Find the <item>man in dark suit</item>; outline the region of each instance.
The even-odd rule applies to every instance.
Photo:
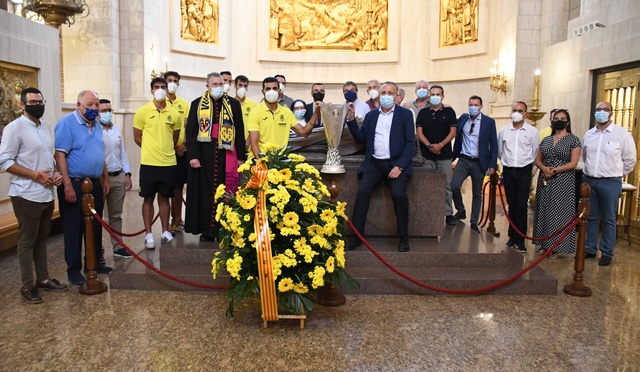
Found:
[[[362,127],[358,127],[355,117],[355,109],[353,103],[349,103],[349,108],[347,116],[347,125],[357,143],[366,143],[366,158],[357,173],[361,180],[353,211],[352,222],[356,229],[363,235],[365,234],[365,224],[371,197],[378,184],[385,178],[389,180],[392,191],[392,196],[397,223],[397,233],[400,238],[398,251],[405,252],[410,249],[408,239],[408,210],[409,205],[406,187],[408,180],[412,175],[412,159],[415,143],[415,136],[412,111],[395,104],[394,100],[398,90],[397,84],[391,82],[387,82],[382,85],[380,96],[381,107],[366,114]],[[353,250],[362,243],[357,239],[351,239],[346,246],[346,250]]]
[[[458,121],[457,134],[452,159],[460,158],[455,168],[451,183],[454,204],[457,211],[455,216],[458,220],[466,218],[466,212],[462,197],[461,188],[462,184],[467,177],[471,175],[472,183],[472,209],[470,223],[472,229],[479,232],[478,221],[481,207],[483,179],[486,173],[493,174],[496,168],[498,150],[496,124],[493,118],[481,114],[482,104],[482,98],[474,95],[469,98],[469,113],[462,114]]]
[[[314,100],[305,106],[306,111],[305,114],[305,121],[310,124],[311,118],[315,110],[316,102],[323,102],[325,95],[325,89],[323,83],[314,83],[311,88],[311,93]],[[321,115],[318,115],[314,123],[312,123],[314,127],[320,127],[323,125],[322,122]]]

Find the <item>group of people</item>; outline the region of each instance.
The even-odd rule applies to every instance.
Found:
[[[454,225],[467,217],[460,189],[466,178],[472,177],[471,229],[478,230],[484,176],[495,171],[500,157],[511,221],[508,245],[526,253],[523,236],[527,231],[527,202],[534,164],[539,170],[534,236],[546,236],[566,224],[575,212],[575,181],[573,171],[582,155],[584,179],[592,187],[586,258],[595,258],[598,245],[598,222],[602,220],[601,265],[609,265],[615,242],[616,208],[623,178],[635,165],[635,146],[630,133],[612,122],[612,105],[603,101],[596,106],[596,126],[586,133],[582,142],[572,133],[569,111],[556,109],[551,116],[551,133],[540,141],[538,130],[525,122],[527,105],[519,100],[512,106],[512,122],[497,133],[494,119],[482,113],[483,99],[475,94],[468,99],[468,112],[458,117],[453,109],[444,103],[444,87],[419,80],[415,85],[416,98],[400,106],[404,96],[393,81],[370,80],[367,84],[368,101],[359,101],[357,84],[348,80],[342,88],[348,111],[346,123],[355,141],[365,144],[365,160],[356,172],[361,179],[352,216],[353,225],[363,235],[372,192],[384,178],[389,180],[397,223],[398,251],[408,252],[409,198],[405,189],[412,174],[416,136],[427,167],[445,173],[445,223]],[[178,231],[199,234],[201,242],[217,240],[219,226],[215,220],[216,202],[213,196],[220,183],[233,193],[239,186],[238,166],[248,158],[259,158],[269,145],[287,146],[291,130],[304,138],[323,123],[319,108],[326,94],[322,82],[311,85],[311,104],[285,96],[286,79],[282,74],[262,80],[262,100],[258,103],[246,97],[250,79],[241,74],[234,79],[229,71],[208,73],[205,93],[190,102],[176,95],[181,76],[173,70],[151,80],[150,89],[153,99],[136,111],[133,121],[134,142],[141,147],[139,176],[146,249],[156,248],[152,226],[156,195],[158,200],[162,244],[170,242]],[[48,123],[42,120],[46,102],[38,88],[25,88],[21,94],[22,116],[6,126],[0,146],[0,168],[12,174],[9,194],[19,225],[18,253],[22,279],[21,296],[29,303],[43,302],[38,290],[63,291],[69,288],[48,274],[46,243],[54,206],[54,185],[57,189],[63,229],[68,281],[75,285],[84,285],[87,266],[82,257],[83,219],[81,199],[83,178],[92,180],[95,210],[101,217],[106,200],[109,224],[116,230],[122,230],[122,211],[126,192],[132,188],[131,169],[120,130],[113,123],[112,102],[87,89],[78,93],[76,110],[58,120],[52,140]],[[105,265],[101,225],[94,220],[95,271],[108,274],[113,269]],[[555,248],[555,252],[573,253],[576,238],[572,235]],[[131,255],[112,238],[114,256],[129,259]],[[539,242],[541,254],[555,244],[558,237]],[[182,219],[183,185],[187,185],[185,220]],[[362,243],[353,237],[345,244],[348,251]],[[232,83],[236,86],[234,98],[227,94]],[[451,163],[458,159],[453,172]]]

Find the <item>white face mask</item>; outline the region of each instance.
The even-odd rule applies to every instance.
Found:
[[[273,103],[277,102],[279,94],[278,93],[276,90],[269,90],[264,94],[266,102]]]
[[[231,86],[227,83],[226,83],[223,85],[223,89],[224,93],[227,93],[230,87]]]
[[[285,89],[285,85],[283,83],[279,83],[279,89],[280,91],[284,91]]]
[[[246,92],[247,92],[246,88],[242,87],[237,90],[237,96],[241,98],[244,98],[246,96]]]
[[[521,113],[517,112],[513,112],[511,115],[512,121],[515,123],[521,122],[523,119],[523,115]]]
[[[223,87],[219,87],[219,86],[217,87],[213,87],[211,90],[211,94],[213,97],[216,100],[223,96],[224,92],[224,91]]]
[[[374,100],[379,97],[379,91],[375,89],[373,89],[368,92],[369,96],[372,100]]]
[[[157,101],[163,101],[166,99],[167,93],[164,89],[156,89],[154,92],[154,99]]]
[[[168,93],[175,94],[178,88],[178,85],[174,82],[170,82],[169,84],[168,82],[167,89]]]

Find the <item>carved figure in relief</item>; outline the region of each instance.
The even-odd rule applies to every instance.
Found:
[[[441,0],[440,13],[440,46],[448,46],[462,44],[469,42],[477,41],[478,15],[478,0]]]
[[[181,0],[181,38],[183,39],[215,44],[218,42],[218,24],[219,20],[218,7],[218,0]]]

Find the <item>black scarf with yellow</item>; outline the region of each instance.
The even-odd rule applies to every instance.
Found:
[[[218,121],[218,148],[230,151],[234,151],[235,135],[235,128],[233,120],[233,116],[229,98],[226,93],[220,99],[221,106]],[[208,90],[200,99],[197,115],[199,126],[197,141],[202,142],[212,142],[212,137],[213,123],[212,116],[216,113],[213,108],[214,102]]]

